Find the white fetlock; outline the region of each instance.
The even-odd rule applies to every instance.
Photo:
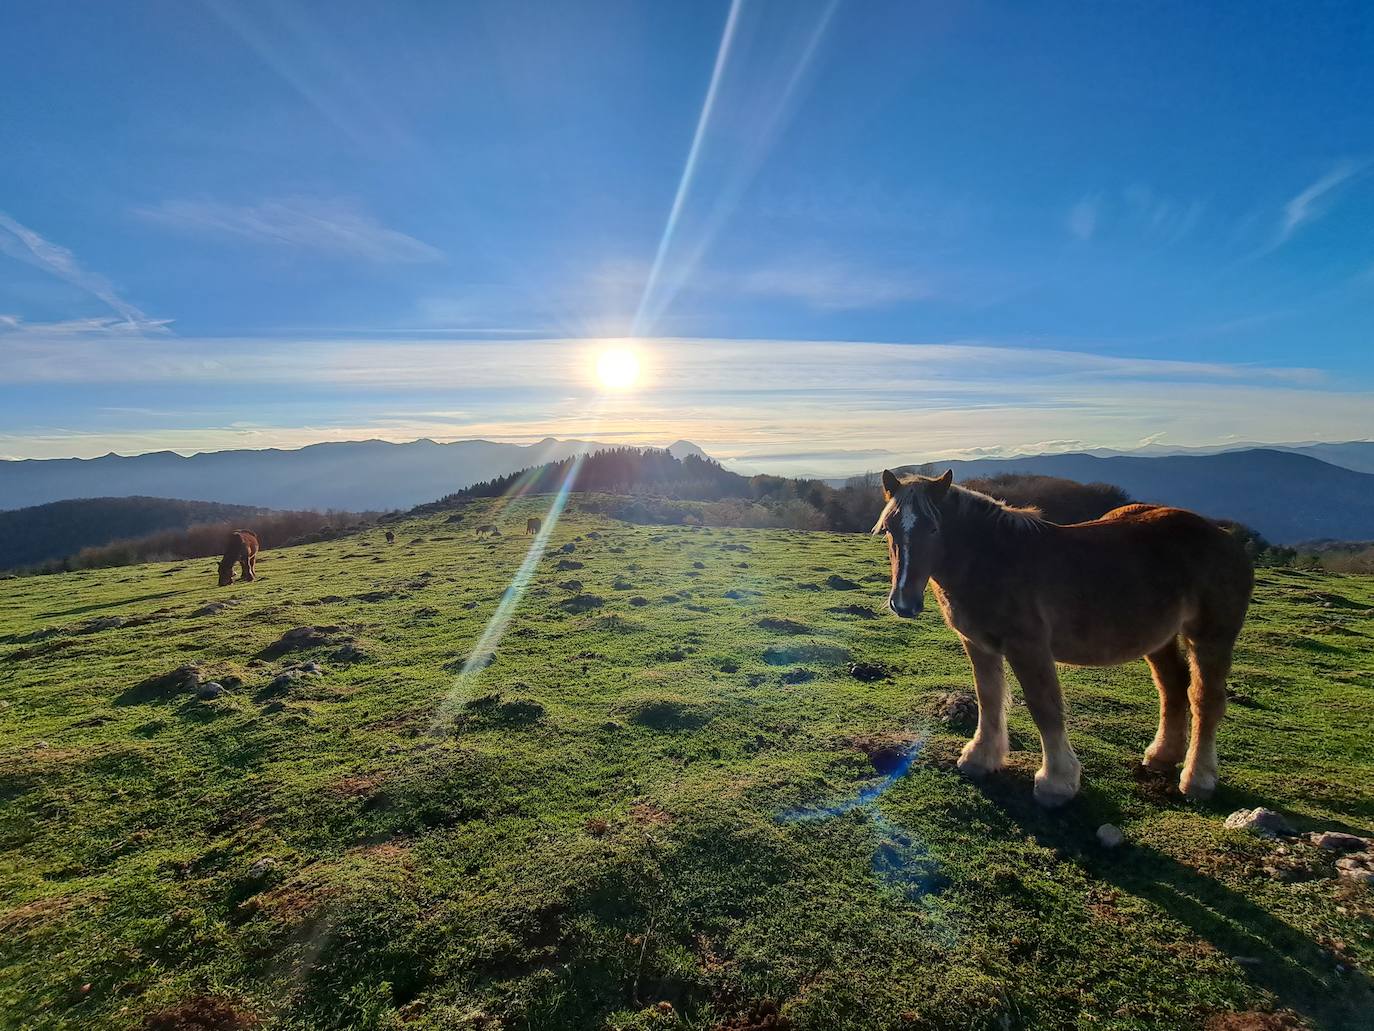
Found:
[[[1047,808],[1059,807],[1072,799],[1079,793],[1081,773],[1081,766],[1075,756],[1070,763],[1062,759],[1056,762],[1056,769],[1052,770],[1043,765],[1037,772],[1035,777],[1034,796],[1038,804]]]
[[[1001,769],[1005,763],[1008,752],[1007,743],[983,739],[976,736],[965,745],[957,762],[957,767],[961,773],[974,778],[982,777]]]
[[[1203,800],[1211,798],[1215,791],[1218,783],[1218,776],[1215,770],[1210,770],[1194,765],[1185,768],[1180,778],[1179,787],[1183,794],[1190,799]]]
[[[1163,772],[1171,772],[1185,758],[1186,748],[1183,744],[1173,744],[1163,741],[1157,737],[1145,751],[1142,762],[1145,767],[1153,770]]]

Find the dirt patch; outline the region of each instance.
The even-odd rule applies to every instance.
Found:
[[[373,794],[382,782],[382,776],[374,774],[345,777],[330,784],[327,790],[332,794],[341,797],[358,797]]]
[[[167,673],[148,678],[129,688],[115,698],[114,703],[119,706],[136,705],[167,701],[175,697],[196,692],[200,686],[202,677],[199,668],[194,665],[185,665]]]
[[[650,696],[626,703],[620,710],[634,723],[661,731],[696,730],[707,724],[715,714],[699,703],[675,696]]]
[[[519,726],[532,724],[542,719],[547,712],[541,704],[530,699],[518,698],[503,699],[501,693],[497,692],[472,699],[464,705],[464,715],[488,722],[509,726]]]
[[[861,682],[871,682],[886,678],[889,674],[887,669],[880,664],[874,663],[859,662],[850,666],[850,675]]]
[[[1218,1014],[1209,1018],[1204,1025],[1204,1031],[1303,1031],[1307,1026],[1299,1017],[1289,1012],[1270,1013],[1259,1011],[1244,1011]]]
[[[976,727],[978,718],[978,707],[976,699],[969,692],[953,691],[937,696],[935,717],[953,730],[970,731]]]
[[[860,585],[856,582],[848,579],[837,574],[832,574],[825,580],[825,586],[832,590],[838,590],[847,591],[860,589]]]
[[[809,634],[813,632],[811,628],[799,622],[783,618],[768,617],[758,621],[758,626],[762,629],[777,633],[798,635],[803,634]]]
[[[147,1016],[141,1026],[146,1031],[249,1031],[261,1026],[261,1020],[254,1014],[221,997],[207,996],[193,996],[175,1005],[155,1012]]]
[[[780,1013],[777,1004],[770,1001],[764,1001],[753,1004],[745,1011],[712,1026],[711,1031],[790,1031],[794,1026],[791,1020]]]
[[[259,652],[258,657],[266,659],[272,659],[291,652],[352,643],[353,639],[344,634],[342,627],[336,625],[314,626],[307,625],[294,628],[286,632],[275,642]]]
[[[584,568],[584,564],[579,561],[569,559],[559,560],[554,569],[561,571],[570,571]]]
[[[604,607],[604,598],[591,594],[577,594],[560,603],[560,607],[569,612],[584,612]]]

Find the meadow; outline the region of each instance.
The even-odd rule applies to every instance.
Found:
[[[482,1028],[487,1029],[1356,1028],[1374,1011],[1371,892],[1336,879],[1333,855],[1296,838],[1280,843],[1222,827],[1228,812],[1261,804],[1284,812],[1300,830],[1374,832],[1374,577],[1261,569],[1220,739],[1222,787],[1211,802],[1193,803],[1135,769],[1156,725],[1157,700],[1145,666],[1064,670],[1072,739],[1084,764],[1084,795],[1061,811],[1042,812],[1030,798],[1039,745],[1023,705],[1012,707],[1010,768],[980,785],[958,776],[953,763],[971,728],[954,694],[972,686],[960,646],[935,613],[903,623],[882,611],[888,573],[883,542],[859,534],[629,525],[585,511],[575,495],[518,597],[504,595],[531,549],[524,520],[547,509],[548,498],[469,502],[326,542],[263,552],[257,581],[217,589],[211,559],[6,580],[0,594],[0,1020],[10,1028]],[[510,618],[490,655],[478,643],[494,615]],[[1125,843],[1105,849],[1094,834],[1106,822],[1122,828]]]

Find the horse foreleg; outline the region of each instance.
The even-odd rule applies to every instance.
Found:
[[[984,650],[969,640],[963,638],[963,645],[973,668],[979,708],[977,729],[973,737],[964,747],[957,763],[958,769],[966,775],[977,777],[996,771],[1004,765],[1009,749],[1005,710],[1005,694],[1006,690],[1003,658],[1000,654]]]
[[[1158,729],[1154,739],[1144,753],[1143,764],[1153,770],[1170,772],[1184,759],[1188,743],[1188,698],[1190,677],[1188,665],[1181,652],[1177,640],[1171,640],[1167,645],[1146,656],[1160,698],[1160,717]]]
[[[1024,646],[1016,648],[1008,648],[1007,657],[1020,684],[1029,710],[1040,734],[1042,746],[1042,764],[1035,776],[1034,796],[1041,806],[1054,807],[1069,801],[1079,792],[1081,765],[1068,740],[1064,722],[1064,700],[1053,658],[1046,646]]]
[[[242,574],[241,578],[245,581],[251,581],[255,578],[252,569],[252,560],[250,556],[246,554],[240,559],[240,565]]]
[[[1225,685],[1232,658],[1233,641],[1206,641],[1188,640],[1188,647],[1192,674],[1189,692],[1193,721],[1192,736],[1179,783],[1180,788],[1189,798],[1205,799],[1211,796],[1218,782],[1216,750],[1216,732],[1227,706]]]

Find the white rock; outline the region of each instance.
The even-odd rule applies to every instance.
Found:
[[[1346,856],[1336,861],[1336,867],[1339,877],[1350,882],[1374,885],[1374,852],[1365,852]]]
[[[1349,833],[1333,831],[1312,834],[1310,838],[1311,842],[1318,847],[1332,851],[1347,852],[1356,852],[1374,848],[1374,840],[1363,838]]]
[[[1262,807],[1248,810],[1237,810],[1227,817],[1224,824],[1227,829],[1244,830],[1264,837],[1287,836],[1297,833],[1285,817],[1273,810]]]
[[[1104,848],[1115,848],[1124,842],[1124,834],[1119,828],[1111,824],[1103,824],[1096,831],[1097,839]]]
[[[197,692],[198,697],[203,700],[213,700],[225,693],[224,687],[218,682],[211,681],[201,685]]]

